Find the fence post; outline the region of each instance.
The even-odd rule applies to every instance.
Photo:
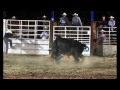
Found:
[[[50,21],[50,36],[49,40],[50,44],[49,42],[49,48],[53,47],[52,46],[53,38],[53,29],[54,21]]]
[[[94,22],[91,22],[91,50],[92,54],[95,54],[96,53],[97,43],[96,33],[97,35],[96,30],[97,32],[96,27],[96,22],[92,21]]]

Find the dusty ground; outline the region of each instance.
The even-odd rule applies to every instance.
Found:
[[[117,74],[116,61],[117,60],[116,57],[99,57],[95,56],[85,57],[84,60],[82,58],[81,61],[79,63],[75,63],[73,58],[72,56],[70,60],[64,58],[59,61],[59,63],[54,62],[50,60],[48,56],[40,56],[22,55],[4,55],[3,66],[3,79],[115,79],[117,78]]]

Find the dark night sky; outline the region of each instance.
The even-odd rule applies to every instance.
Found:
[[[12,18],[10,17],[15,16],[19,19],[37,19],[37,17],[42,17],[43,15],[47,15],[49,20],[51,16],[51,12],[49,11],[6,11],[6,18]],[[90,11],[56,11],[54,12],[55,14],[55,19],[59,18],[60,16],[61,18],[61,14],[64,12],[66,12],[68,14],[68,18],[72,18],[72,14],[76,12],[77,13],[78,13],[80,17],[86,19],[86,20],[90,20]],[[113,11],[95,11],[95,17],[94,15],[95,20],[98,20],[96,21],[100,20],[103,15],[107,16],[106,17],[106,19],[109,19],[109,16],[112,15],[116,17],[117,17],[117,12]]]

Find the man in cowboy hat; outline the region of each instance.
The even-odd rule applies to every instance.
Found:
[[[43,17],[43,20],[47,20],[47,16],[43,15],[42,19]],[[43,25],[46,25],[46,22],[43,22]]]
[[[111,19],[108,21],[108,26],[113,27],[115,26],[115,21],[113,16],[108,17]]]
[[[72,25],[75,26],[82,26],[82,23],[80,17],[79,18],[77,13],[74,13],[73,16],[72,21]]]
[[[99,42],[101,42],[102,43],[106,41],[106,34],[105,36],[104,31],[103,28],[100,32],[99,38],[98,36]]]
[[[14,16],[11,18],[15,20],[17,18]]]
[[[68,25],[69,22],[67,16],[66,18],[67,14],[65,12],[61,15],[63,16],[60,18],[60,24],[61,26],[65,26]]]
[[[43,20],[46,20],[47,16],[43,15],[42,19],[43,17]]]
[[[13,50],[14,47],[12,45],[12,40],[9,38],[12,38],[14,34],[13,34],[11,30],[7,30],[5,33],[4,38],[3,38],[6,45],[6,55],[8,52],[8,42],[10,42],[10,46]]]
[[[113,26],[114,28],[116,23],[113,16],[108,17],[111,19],[108,21],[108,26],[112,28],[109,30],[113,31],[114,30]],[[111,32],[111,39],[114,39],[115,35],[114,37],[114,32]]]

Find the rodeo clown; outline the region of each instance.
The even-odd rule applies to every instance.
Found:
[[[82,26],[82,23],[80,17],[79,18],[77,13],[74,13],[73,16],[72,21],[72,25],[75,26]]]
[[[16,34],[13,34],[11,30],[7,30],[5,33],[4,38],[3,39],[6,45],[6,55],[8,52],[8,42],[10,42],[10,46],[13,50],[14,48],[12,45],[12,40],[9,38],[11,38]]]

